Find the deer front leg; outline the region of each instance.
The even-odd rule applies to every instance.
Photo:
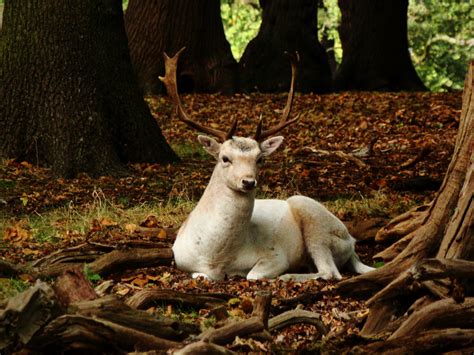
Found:
[[[192,272],[192,278],[197,279],[195,278],[201,277],[205,279],[216,281],[223,280],[225,276],[225,273],[222,268],[218,267],[214,268],[208,267],[200,267],[202,268],[198,268],[199,272]]]
[[[276,255],[271,258],[261,259],[257,262],[247,275],[246,278],[249,280],[261,279],[263,278],[274,279],[286,271],[289,267],[288,261],[283,256]]]

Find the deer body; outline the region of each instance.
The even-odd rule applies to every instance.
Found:
[[[276,149],[282,141],[282,137],[274,137],[258,145],[254,139],[235,137],[221,144],[208,137],[198,137],[205,149],[218,160],[209,183],[201,199],[179,231],[173,249],[176,263],[179,268],[190,272],[195,276],[202,276],[215,280],[223,279],[227,275],[245,275],[248,279],[275,278],[289,271],[296,271],[312,260],[318,270],[317,274],[288,275],[283,278],[307,279],[320,277],[326,279],[334,278],[341,279],[339,269],[347,263],[357,272],[366,272],[372,269],[359,262],[354,250],[355,241],[350,235],[343,223],[322,205],[314,200],[303,196],[294,196],[286,200],[263,200],[255,199],[255,182],[249,189],[248,181],[256,182],[257,168],[257,160],[262,156],[268,155]]]
[[[184,48],[171,58],[165,55],[165,77],[160,77],[176,107],[179,119],[189,126],[218,138],[220,142],[206,136],[197,137],[205,150],[215,158],[217,162],[209,183],[197,205],[180,229],[173,247],[177,267],[192,273],[193,277],[202,276],[215,280],[221,280],[227,275],[242,275],[250,279],[275,278],[289,271],[296,271],[308,263],[317,268],[318,272],[311,274],[285,274],[281,278],[301,280],[316,278],[341,278],[339,269],[347,263],[355,272],[364,273],[373,269],[360,262],[354,250],[355,242],[342,222],[319,203],[308,197],[294,196],[286,200],[255,200],[258,161],[262,158],[269,155],[279,147],[283,140],[281,136],[271,137],[298,119],[289,120],[294,91],[298,54],[290,56],[292,72],[290,90],[280,123],[267,130],[262,130],[262,119],[253,138],[234,137],[237,124],[235,119],[230,130],[226,132],[202,125],[189,118],[181,104],[177,89],[176,72],[179,56]]]

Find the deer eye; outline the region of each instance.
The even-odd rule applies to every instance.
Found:
[[[259,164],[261,164],[263,160],[263,159],[264,158],[261,157],[257,158],[257,159],[256,163]]]
[[[231,162],[229,158],[227,156],[223,156],[222,159],[223,163],[230,163]]]

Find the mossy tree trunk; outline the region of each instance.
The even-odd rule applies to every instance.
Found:
[[[337,287],[338,291],[343,294],[364,298],[371,296],[367,302],[370,308],[370,313],[362,331],[363,336],[390,335],[386,344],[376,343],[366,347],[365,352],[377,352],[381,349],[402,352],[407,344],[417,343],[416,339],[424,337],[427,345],[443,344],[443,351],[464,349],[473,347],[472,329],[474,325],[474,149],[474,62],[471,61],[466,79],[463,97],[463,104],[455,150],[443,184],[427,210],[422,221],[415,215],[416,229],[404,219],[398,219],[399,224],[392,222],[392,228],[401,231],[406,226],[406,236],[400,235],[404,239],[408,240],[401,252],[392,260],[379,269],[342,282]]]
[[[178,159],[168,145],[142,97],[133,75],[123,22],[122,4],[120,0],[6,0],[3,26],[0,42],[1,107],[0,112],[0,156],[32,161],[36,164],[50,167],[57,176],[71,177],[82,171],[92,175],[124,173],[126,162],[170,162]]]
[[[262,23],[258,34],[247,46],[239,64],[240,86],[243,91],[282,92],[287,91],[290,85],[291,72],[288,60],[284,55],[284,51],[293,52],[298,51],[300,55],[300,62],[298,68],[298,77],[296,83],[296,90],[302,92],[328,92],[331,87],[331,71],[325,50],[318,41],[317,32],[317,1],[311,0],[275,0],[267,1],[261,0],[260,4],[263,10]]]
[[[413,66],[408,50],[407,20],[408,0],[338,0],[342,16],[339,32],[343,51],[343,58],[335,77],[335,87],[340,90],[372,90],[376,91],[385,90],[393,91],[408,90],[427,90],[418,76]]]
[[[128,37],[132,62],[141,88],[148,94],[162,94],[167,92],[157,77],[164,74],[163,51],[171,56],[184,46],[188,49],[183,54],[177,75],[179,92],[215,92],[232,93],[236,90],[237,78],[237,64],[231,53],[230,46],[225,37],[223,26],[220,15],[220,0],[202,0],[198,1],[178,0],[156,0],[150,1],[130,0],[125,16],[125,24]]]

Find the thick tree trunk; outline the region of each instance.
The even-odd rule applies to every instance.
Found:
[[[164,74],[163,51],[171,56],[184,46],[187,48],[179,65],[178,84],[180,92],[215,92],[232,93],[236,90],[237,78],[237,64],[231,53],[230,46],[226,40],[220,15],[220,2],[216,0],[195,1],[177,0],[158,0],[150,1],[130,0],[125,16],[125,24],[129,42],[131,57],[139,84],[145,93],[150,94],[167,93],[157,76]]]
[[[448,349],[472,348],[472,341],[467,341],[472,335],[474,312],[474,289],[472,281],[474,274],[474,209],[473,205],[474,189],[474,62],[471,61],[465,84],[459,130],[455,150],[447,174],[439,191],[421,222],[418,214],[411,214],[417,229],[412,230],[408,213],[398,218],[391,225],[393,229],[398,225],[411,227],[398,229],[410,233],[401,240],[411,239],[401,253],[380,269],[340,283],[337,287],[340,292],[352,295],[365,297],[377,291],[367,302],[370,308],[369,316],[362,332],[364,336],[391,334],[388,344],[375,343],[364,348],[365,352],[371,353],[375,351],[393,349],[394,353],[403,352],[406,344],[416,344],[419,338],[425,337],[424,343],[430,345],[425,349],[431,349],[434,344],[449,344]]]
[[[260,0],[263,11],[263,19],[258,35],[248,45],[239,63],[240,71],[240,88],[245,91],[279,92],[288,90],[290,83],[291,73],[288,60],[284,55],[284,51],[293,52],[298,51],[301,59],[298,68],[298,77],[295,90],[303,92],[325,92],[331,89],[331,72],[325,51],[318,41],[317,32],[317,1],[309,0],[276,0],[266,1]]]
[[[469,260],[474,259],[473,246],[473,205],[472,198],[473,194],[474,138],[474,111],[473,70],[474,62],[471,62],[466,80],[463,98],[463,107],[460,120],[460,125],[455,148],[451,162],[441,187],[431,205],[427,217],[417,229],[409,234],[411,240],[399,255],[379,269],[343,282],[338,285],[339,290],[364,297],[382,288],[413,265],[421,260],[438,255],[439,258],[463,258]]]
[[[408,0],[338,0],[342,16],[339,32],[343,50],[343,59],[335,77],[335,87],[340,90],[388,90],[392,91],[407,90],[426,90],[415,70],[411,61],[408,50],[407,23],[407,16]]]
[[[126,35],[124,30],[121,4],[120,0],[106,1],[81,0],[63,1],[7,0],[1,39],[0,71],[1,75],[0,99],[2,103],[0,111],[0,156],[12,157],[51,167],[55,174],[69,177],[83,171],[94,175],[125,172],[124,163],[131,161],[154,162],[170,162],[177,159],[162,135],[139,91],[134,78],[128,51]]]

